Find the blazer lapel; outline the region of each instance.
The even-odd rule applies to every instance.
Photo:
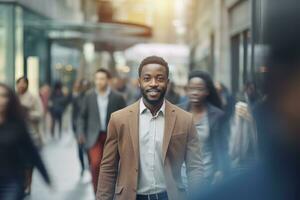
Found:
[[[137,102],[131,106],[130,113],[129,112],[128,122],[130,131],[130,135],[132,143],[132,144],[134,151],[135,157],[137,160],[138,162],[139,158],[139,107],[140,101]],[[136,162],[137,164],[139,163],[137,162]],[[136,167],[138,167],[137,165]]]
[[[171,104],[167,101],[166,100],[165,115],[165,123],[163,143],[162,154],[163,152],[163,162],[165,161],[166,155],[168,148],[169,144],[172,134],[175,124],[176,119],[176,115],[175,110]]]

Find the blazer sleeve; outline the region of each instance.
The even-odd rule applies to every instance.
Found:
[[[88,98],[89,97],[85,96],[82,101],[81,108],[79,110],[79,115],[77,119],[77,128],[76,135],[78,136],[82,134],[86,134],[86,124],[88,116],[87,111],[88,113]]]
[[[200,140],[193,122],[193,119],[191,118],[189,126],[189,128],[186,154],[185,159],[186,166],[186,170],[188,181],[188,186],[190,191],[193,191],[196,186],[200,183],[201,178],[203,174],[203,162],[201,158],[200,145]]]
[[[116,181],[118,172],[118,167],[120,156],[119,158],[117,129],[116,129],[114,116],[113,114],[108,125],[108,129],[106,141],[105,143],[103,157],[101,162],[100,171],[96,196],[96,200],[113,200],[114,198]]]

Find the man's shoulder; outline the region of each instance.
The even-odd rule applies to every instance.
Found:
[[[169,102],[167,102],[167,105],[170,106],[171,109],[174,110],[177,116],[178,117],[184,119],[192,119],[192,114],[188,112],[182,108]]]
[[[127,118],[128,113],[135,111],[139,110],[138,109],[139,101],[136,102],[124,108],[114,112],[111,114],[111,118],[116,118],[118,119],[123,118]]]

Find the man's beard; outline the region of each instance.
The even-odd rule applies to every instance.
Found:
[[[145,89],[141,88],[141,92],[143,97],[148,103],[152,105],[156,105],[160,103],[164,98],[165,96],[166,90],[158,90],[160,91],[160,95],[159,99],[155,100],[152,100],[148,99],[147,95],[147,91]],[[151,90],[150,88],[149,90]]]

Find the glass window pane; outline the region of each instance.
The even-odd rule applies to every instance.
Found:
[[[0,4],[0,82],[2,82],[6,83],[10,85],[13,85],[14,81],[13,76],[14,69],[14,65],[13,40],[14,35],[13,32],[13,7],[14,6],[5,4],[3,5]]]

